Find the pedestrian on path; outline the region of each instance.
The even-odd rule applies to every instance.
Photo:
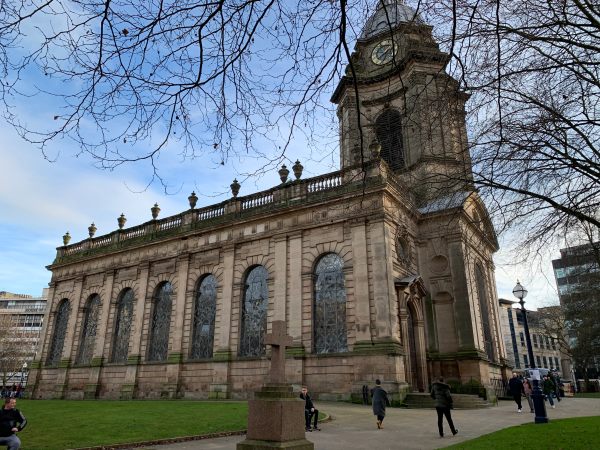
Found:
[[[542,387],[545,398],[546,399],[548,400],[552,408],[554,409],[555,407],[552,395],[554,393],[555,385],[553,381],[546,375],[543,378]]]
[[[523,381],[523,389],[530,408],[530,412],[532,413],[536,412],[534,410],[533,401],[531,396],[533,391],[533,388],[529,380],[530,379],[525,378]]]
[[[386,411],[386,406],[390,406],[390,402],[387,393],[381,386],[381,381],[378,379],[375,380],[376,386],[371,390],[372,402],[373,413],[377,418],[377,428],[382,430],[383,426],[382,422],[384,419]]]
[[[451,431],[454,436],[458,433],[458,429],[455,428],[451,415],[451,410],[453,406],[453,400],[450,391],[450,386],[444,382],[443,377],[439,377],[438,381],[434,382],[431,388],[431,392],[430,394],[431,398],[435,400],[435,407],[437,412],[438,424],[438,428],[440,437],[444,437],[443,424],[443,417],[445,416]]]
[[[524,395],[524,390],[523,383],[516,373],[513,373],[511,378],[508,383],[509,391],[517,405],[517,412],[520,413],[522,412],[522,405],[521,400],[523,393]]]
[[[553,382],[555,389],[554,394],[557,400],[557,402],[561,402],[560,389],[560,384],[561,384],[559,375],[556,373],[551,372],[549,373],[549,377]]]

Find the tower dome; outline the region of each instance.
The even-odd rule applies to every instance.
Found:
[[[375,12],[367,21],[360,36],[359,40],[366,40],[390,30],[403,23],[412,23],[423,24],[424,22],[414,9],[404,4],[404,0],[380,0]]]

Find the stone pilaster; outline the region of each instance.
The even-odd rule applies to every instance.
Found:
[[[181,362],[183,358],[182,348],[184,321],[185,306],[187,290],[187,282],[189,270],[189,254],[180,256],[177,262],[177,289],[175,302],[174,319],[174,327],[172,326],[170,330],[171,340],[171,346],[168,358],[167,375],[167,384],[166,388],[171,398],[180,395],[180,380]]]
[[[373,295],[375,311],[376,330],[375,339],[380,340],[390,339],[392,335],[391,310],[391,305],[395,298],[393,282],[393,278],[390,274],[388,251],[385,238],[385,226],[383,220],[369,223],[370,245],[371,257],[370,261],[372,274]]]
[[[144,311],[146,302],[148,281],[150,267],[147,262],[139,266],[138,273],[138,291],[137,291],[134,305],[133,320],[130,341],[129,353],[126,372],[124,382],[121,388],[121,399],[131,399],[135,397],[136,393],[137,376],[138,368],[141,358],[141,346],[143,325]]]
[[[112,297],[115,273],[110,271],[105,275],[104,288],[104,298],[102,299],[102,305],[97,327],[97,331],[93,356],[89,373],[88,381],[85,387],[84,398],[89,399],[95,399],[98,395],[99,379],[103,362],[105,358],[104,351],[108,326],[108,319],[112,303]]]
[[[73,299],[69,317],[67,330],[64,342],[63,352],[62,353],[63,357],[57,369],[57,375],[55,385],[55,398],[64,398],[65,393],[68,382],[68,377],[69,369],[71,365],[74,342],[76,338],[75,334],[77,317],[81,308],[81,297],[83,285],[83,277],[79,277],[75,282],[73,292]]]
[[[287,289],[287,281],[288,277],[287,270],[288,254],[287,241],[287,237],[285,234],[281,234],[274,237],[274,256],[275,260],[274,269],[275,270],[274,283],[273,314],[272,319],[273,321],[277,320],[286,321],[288,300]]]
[[[474,325],[471,320],[472,305],[467,284],[467,276],[465,264],[466,259],[462,247],[462,241],[459,239],[454,239],[448,242],[448,253],[454,291],[454,309],[455,318],[461,319],[456,321],[456,328],[458,340],[459,351],[471,351],[475,350],[475,334]]]
[[[354,288],[356,343],[370,343],[372,338],[371,331],[370,308],[369,281],[368,271],[367,240],[366,224],[364,219],[351,222],[351,232],[353,264]]]
[[[222,298],[217,300],[217,307],[215,321],[214,354],[213,379],[210,387],[209,398],[230,398],[230,363],[233,352],[231,348],[231,321],[233,297],[234,270],[235,262],[235,245],[229,245],[223,248],[223,259]]]

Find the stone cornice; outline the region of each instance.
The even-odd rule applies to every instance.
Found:
[[[360,77],[355,81],[359,86],[364,85],[369,85],[381,82],[401,73],[406,70],[410,63],[417,62],[437,63],[445,66],[451,58],[448,54],[440,52],[439,50],[426,47],[422,49],[413,49],[409,50],[404,58],[392,67],[389,71],[373,76]],[[341,98],[343,92],[347,86],[354,86],[354,81],[351,76],[345,75],[340,81],[335,90],[330,100],[333,104],[338,104]]]
[[[249,222],[283,215],[293,211],[301,212],[345,198],[350,199],[359,195],[370,195],[386,187],[393,177],[383,177],[376,171],[371,171],[371,166],[376,166],[380,162],[370,162],[363,169],[370,171],[366,179],[361,178],[344,182],[343,178],[346,171],[335,172],[314,178],[281,185],[273,189],[237,199],[246,205],[237,212],[201,218],[203,211],[213,211],[222,204],[193,211],[197,219],[188,223],[180,219],[183,214],[191,214],[189,211],[157,221],[152,221],[130,229],[116,231],[108,235],[86,240],[72,245],[58,248],[56,260],[46,268],[50,270],[108,255],[116,254],[167,242],[178,241],[182,238],[213,232],[226,227],[239,227]],[[287,232],[294,232],[311,224],[297,224],[288,228]],[[222,247],[225,242],[216,242],[204,248],[216,246]],[[334,217],[334,221],[342,221],[345,217]],[[236,242],[245,241],[244,237],[236,238]],[[357,170],[356,166],[347,170]],[[122,236],[132,236],[124,240]],[[314,226],[321,225],[315,221]]]

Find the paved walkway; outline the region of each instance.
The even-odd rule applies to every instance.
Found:
[[[316,450],[336,450],[377,448],[378,450],[399,449],[407,450],[436,449],[461,442],[505,428],[534,421],[534,415],[528,412],[517,413],[515,403],[511,401],[501,401],[499,406],[475,410],[452,410],[453,420],[460,433],[452,437],[444,420],[447,437],[439,438],[437,431],[437,417],[434,410],[388,408],[383,430],[378,430],[370,407],[343,403],[321,402],[315,402],[320,410],[331,415],[333,420],[322,425],[322,431],[318,432],[306,433],[307,439],[314,442]],[[550,420],[572,417],[595,416],[600,415],[600,400],[584,398],[566,398],[553,409],[548,407],[547,413]],[[149,447],[144,450],[235,450],[237,442],[244,440],[244,436],[229,437]],[[539,424],[540,429],[545,425]]]

